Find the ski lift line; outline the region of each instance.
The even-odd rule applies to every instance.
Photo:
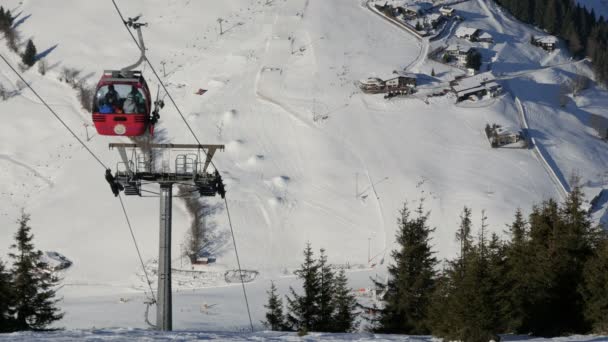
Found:
[[[233,227],[229,210],[229,205],[225,196],[224,200],[232,236],[240,276],[245,300],[251,329],[252,331],[254,330],[252,322],[250,310],[243,278],[240,262],[238,255],[238,251],[234,235]],[[169,98],[184,122],[192,134],[199,146],[202,145],[195,133],[190,126],[175,101],[166,87],[152,64],[146,56],[145,60],[150,67],[153,73],[159,82],[166,94]],[[136,45],[141,51],[141,48],[137,40],[129,28],[115,0],[111,0],[125,28],[126,29]],[[214,168],[219,173],[219,169],[211,159],[210,163]],[[208,154],[203,150],[204,155]]]
[[[144,264],[136,239],[130,222],[121,194],[119,194],[120,203],[128,225],[134,244],[145,276],[147,282],[150,289],[150,292],[152,297],[153,303],[156,303],[156,299],[152,288],[151,282]]]
[[[61,118],[47,103],[31,86],[22,76],[8,61],[4,56],[5,55],[0,54],[0,57],[6,64],[15,74],[45,106],[55,117],[72,135],[89,153],[105,170],[109,168],[101,161],[99,157],[93,153],[91,149],[77,136]]]
[[[234,234],[230,212],[229,212],[227,199],[225,196],[224,199],[228,219],[235,251],[237,263],[243,291],[245,301],[248,315],[251,329],[252,333],[254,330],[251,317],[251,315],[248,300],[245,287],[242,270],[238,253],[238,251]]]
[[[166,94],[169,98],[175,108],[199,145],[201,145],[200,141],[180,110],[175,101],[164,84],[154,67],[145,54],[142,56],[149,66],[162,87]],[[137,39],[133,34],[129,28],[127,22],[121,12],[115,0],[111,0],[125,28],[128,32],[139,49],[142,50],[142,46],[138,43]],[[212,164],[214,167],[216,166]]]

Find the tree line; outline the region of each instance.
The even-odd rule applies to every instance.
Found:
[[[0,332],[9,332],[27,330],[45,330],[52,323],[64,317],[57,305],[59,301],[56,297],[56,290],[59,279],[42,259],[42,252],[34,248],[33,237],[29,224],[30,216],[24,212],[18,222],[19,227],[14,237],[16,242],[10,246],[12,252],[8,254],[12,262],[12,267],[8,268],[0,259]]]
[[[494,0],[499,4],[504,7],[518,19],[526,23],[534,25],[566,40],[570,52],[576,57],[589,56],[593,62],[593,69],[598,82],[607,85],[608,81],[608,23],[603,16],[597,17],[593,9],[589,10],[572,0]]]
[[[507,226],[507,240],[501,240],[497,234],[489,234],[487,216],[482,212],[475,238],[472,210],[467,207],[463,209],[455,236],[460,248],[457,257],[445,261],[440,269],[432,250],[431,235],[434,230],[428,223],[430,213],[425,211],[422,202],[412,214],[406,204],[400,212],[397,240],[398,248],[392,252],[393,264],[388,268],[389,279],[387,284],[376,283],[381,295],[380,304],[369,309],[372,313],[367,316],[373,331],[383,333],[412,334],[430,334],[450,340],[473,341],[498,340],[500,334],[511,333],[550,337],[574,333],[608,333],[608,236],[601,227],[593,224],[585,207],[581,186],[575,185],[565,201],[560,204],[551,199],[534,206],[527,218],[520,209],[515,212],[513,222]]]
[[[7,41],[8,47],[14,52],[19,53],[19,36],[14,26],[15,16],[12,15],[11,11],[0,6],[0,32],[2,32]],[[21,55],[22,63],[25,69],[34,65],[37,60],[37,51],[33,42],[30,38],[26,45],[25,51]]]

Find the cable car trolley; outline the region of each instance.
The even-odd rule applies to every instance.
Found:
[[[142,136],[147,131],[153,134],[155,125],[159,117],[159,111],[164,105],[162,101],[156,100],[153,109],[150,90],[141,72],[135,69],[146,60],[144,43],[141,28],[147,24],[138,23],[139,16],[125,21],[126,25],[135,29],[139,39],[140,57],[137,62],[120,70],[105,70],[97,85],[92,108],[92,120],[99,135],[122,136]]]

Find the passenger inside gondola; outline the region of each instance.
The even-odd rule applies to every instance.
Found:
[[[93,111],[102,114],[146,114],[146,101],[145,96],[140,89],[133,85],[127,84],[112,84],[100,87],[97,92],[95,98]]]
[[[124,101],[123,106],[123,113],[134,113],[141,114],[145,113],[145,105],[143,96],[138,90],[136,86],[132,86],[130,91],[127,95]]]

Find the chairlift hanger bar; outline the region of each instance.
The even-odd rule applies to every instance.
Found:
[[[211,144],[154,144],[146,144],[146,147],[155,148],[181,149],[217,149],[224,150],[225,146],[226,145]],[[141,147],[137,144],[133,143],[110,143],[109,146],[110,149],[115,148],[136,148]]]

